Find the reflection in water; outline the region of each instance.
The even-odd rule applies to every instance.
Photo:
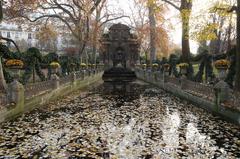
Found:
[[[200,158],[204,159],[209,158],[236,158],[240,156],[240,149],[235,141],[240,140],[240,133],[239,127],[230,124],[218,119],[210,114],[189,104],[187,105],[183,102],[160,90],[140,82],[114,84],[116,85],[105,84],[91,91],[84,97],[78,97],[67,99],[49,106],[45,108],[21,117],[14,121],[8,122],[2,125],[0,131],[0,156],[19,156],[14,158],[37,158],[88,159],[97,158],[112,159],[116,158],[121,159],[136,159],[141,158],[145,159],[149,158],[158,159],[187,158],[191,159]],[[219,145],[219,134],[225,134],[223,139],[224,145]]]
[[[127,82],[121,81],[119,82],[104,82],[103,87],[102,86],[103,91],[101,91],[101,96],[105,99],[114,98],[114,100],[118,103],[114,106],[118,107],[122,106],[124,103],[125,102],[130,102],[134,100],[139,99],[140,93],[136,90],[139,89],[138,84],[139,83],[133,82]]]

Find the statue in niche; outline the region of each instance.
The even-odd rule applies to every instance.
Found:
[[[100,51],[101,56],[104,63],[107,68],[110,68],[115,67],[121,65],[125,68],[132,69],[139,59],[139,46],[140,46],[136,35],[133,34],[129,31],[131,30],[128,26],[118,23],[120,24],[115,24],[110,27],[108,33],[103,35],[101,39],[100,39],[102,51]]]
[[[105,66],[105,71],[103,77],[104,81],[115,79],[117,80],[121,79],[125,80],[132,79],[136,78],[135,72],[133,70],[135,66],[139,60],[139,48],[140,44],[139,44],[137,36],[131,33],[130,30],[131,30],[128,26],[118,23],[120,24],[115,24],[110,27],[108,33],[104,34],[100,40],[101,46],[100,56]]]

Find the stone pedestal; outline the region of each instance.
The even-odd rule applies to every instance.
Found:
[[[74,72],[72,73],[71,74],[71,78],[73,85],[76,85],[76,78],[77,80],[76,73]]]
[[[181,67],[180,69],[180,73],[183,75],[187,75],[187,67]]]
[[[230,96],[230,89],[228,84],[222,80],[220,81],[214,86],[215,94],[215,98],[216,106],[219,107],[223,101],[224,102],[225,102],[229,100]]]
[[[0,59],[0,92],[6,92],[7,87],[6,82],[4,78],[2,65],[1,60],[1,56]]]
[[[217,68],[218,72],[218,77],[217,75],[218,79],[223,80],[226,78],[227,74],[227,68]]]
[[[60,85],[60,81],[59,77],[55,74],[52,75],[52,79],[54,82],[53,89],[58,89]]]
[[[8,89],[8,99],[10,103],[14,103],[17,105],[15,106],[24,107],[24,86],[15,79],[12,83],[9,84]]]
[[[84,80],[85,79],[87,75],[87,71],[85,70],[83,70],[82,73],[83,74],[82,79]]]

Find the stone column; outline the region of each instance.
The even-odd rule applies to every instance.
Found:
[[[20,82],[19,83],[17,79],[16,80],[15,78],[13,82],[9,84],[8,89],[8,99],[10,103],[15,103],[16,105],[16,107],[18,107],[22,109],[24,108],[24,87]]]
[[[53,89],[58,89],[60,85],[60,79],[55,73],[53,76],[52,74],[52,79],[54,82]]]
[[[76,74],[77,73],[73,72],[71,74],[71,80],[73,81],[71,81],[74,86],[76,85]]]
[[[167,77],[169,76],[169,72],[164,70],[163,73],[163,83],[166,83],[167,81]]]
[[[3,70],[2,66],[1,57],[0,58],[0,92],[6,92],[7,87],[5,79],[3,74]]]
[[[87,70],[83,70],[82,72],[83,74],[82,78],[83,77],[82,79],[84,80],[85,79],[87,74],[86,71]]]
[[[187,83],[186,79],[187,80],[186,76],[181,76],[180,79],[180,85],[182,90],[186,89],[186,81]]]
[[[220,108],[222,102],[225,102],[229,100],[230,96],[230,89],[228,84],[222,80],[220,81],[214,86],[215,94],[215,100],[216,108],[219,109],[219,106]]]

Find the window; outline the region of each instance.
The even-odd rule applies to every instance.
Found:
[[[30,33],[28,33],[28,39],[32,39],[32,34]]]
[[[11,38],[11,36],[10,32],[7,32],[7,38]]]
[[[16,36],[14,37],[19,38],[19,32],[16,32]]]

